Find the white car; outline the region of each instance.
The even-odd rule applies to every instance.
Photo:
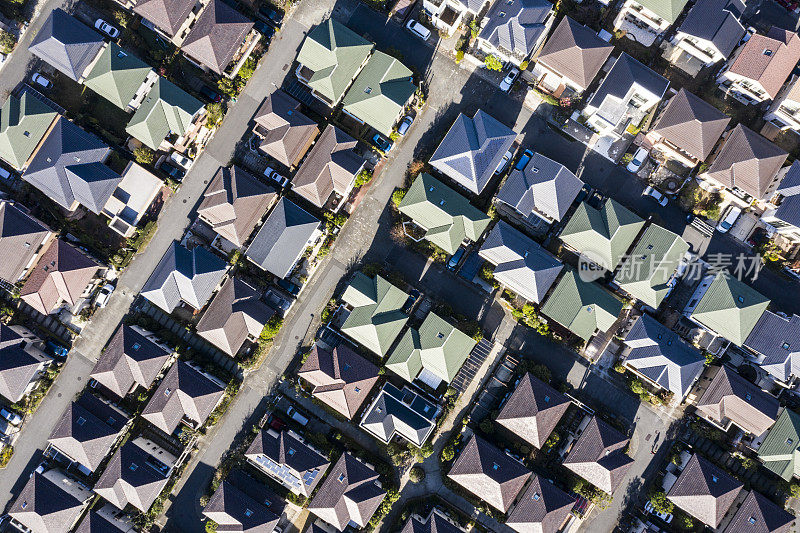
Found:
[[[425,41],[429,39],[431,35],[431,31],[419,22],[414,19],[410,19],[406,25],[406,28],[419,37]]]
[[[738,219],[742,212],[741,208],[734,206],[730,206],[725,215],[716,226],[716,230],[721,233],[727,233]]]
[[[170,159],[174,162],[180,166],[185,169],[189,169],[192,163],[192,160],[186,156],[176,151],[175,151],[170,154]]]
[[[664,206],[668,205],[668,200],[666,196],[662,193],[655,189],[651,186],[647,186],[643,191],[642,196],[649,196],[656,200],[659,205]]]
[[[117,28],[111,25],[102,19],[98,19],[95,23],[95,28],[101,32],[109,36],[110,38],[115,39],[119,36],[120,32]]]
[[[274,169],[270,167],[267,167],[264,172],[265,176],[272,181],[282,190],[287,186],[289,182],[288,178],[282,176]]]
[[[518,68],[512,68],[507,75],[503,80],[500,85],[500,89],[504,92],[508,92],[513,84],[519,76],[520,72]]]
[[[94,304],[96,308],[103,308],[107,305],[111,295],[114,291],[115,288],[113,284],[109,283],[105,283],[100,289],[95,297]]]
[[[39,73],[33,73],[31,80],[35,83],[43,88],[48,89],[53,86],[52,82],[45,77]]]
[[[648,150],[643,147],[639,147],[634,154],[632,158],[626,167],[627,170],[633,173],[637,173],[646,160],[649,154]]]
[[[673,515],[670,513],[659,512],[654,509],[650,501],[647,501],[644,507],[647,512],[655,515],[666,523],[668,524],[673,520]]]
[[[18,414],[3,407],[0,411],[0,415],[14,426],[19,426],[22,422],[22,417]]]

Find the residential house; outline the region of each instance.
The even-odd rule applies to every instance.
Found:
[[[720,61],[726,60],[740,43],[746,32],[741,20],[745,7],[745,2],[741,0],[699,0],[690,9],[671,41],[676,48],[669,60],[677,65],[682,54],[706,67],[710,66]]]
[[[224,283],[199,321],[196,330],[198,335],[205,339],[231,357],[235,357],[246,343],[256,343],[266,324],[276,312],[261,300],[262,293],[237,277],[231,277]]]
[[[694,453],[667,494],[667,498],[678,508],[710,527],[717,528],[743,488],[743,484],[704,458]]]
[[[102,209],[101,213],[110,219],[109,227],[125,238],[130,238],[135,234],[137,226],[148,213],[156,198],[161,194],[164,184],[161,180],[136,162],[130,161],[121,175],[122,179]]]
[[[494,55],[503,62],[519,66],[540,49],[555,19],[552,3],[545,0],[506,0],[493,3],[481,22],[482,27],[477,39],[478,48],[487,54]]]
[[[297,56],[296,76],[299,81],[309,87],[313,96],[330,107],[334,107],[341,101],[351,84],[368,60],[375,45],[330,17],[312,29],[307,35]]]
[[[476,21],[488,0],[423,0],[423,9],[436,29],[443,32],[449,36],[463,24],[466,24],[468,17]]]
[[[442,382],[451,383],[477,342],[472,338],[450,324],[433,312],[429,312],[419,329],[408,328],[395,347],[385,363],[385,367],[409,382],[417,379],[436,390]]]
[[[137,326],[122,324],[116,331],[107,345],[90,375],[91,379],[102,387],[104,394],[109,395],[113,398],[121,400],[138,388],[149,389],[155,380],[172,359],[171,350],[161,344],[154,334]],[[98,386],[90,382],[90,387]]]
[[[150,399],[141,414],[143,418],[168,435],[172,435],[182,423],[194,429],[201,427],[223,397],[225,392],[225,384],[217,378],[210,375],[183,361],[177,361],[169,370]]]
[[[733,54],[717,78],[717,83],[725,94],[734,98],[746,105],[757,104],[775,99],[800,59],[800,36],[793,32],[774,26],[765,35],[755,34]]]
[[[40,348],[42,342],[26,328],[20,325],[7,326],[0,324],[0,395],[11,403],[18,403],[29,394],[37,385],[42,374],[49,366],[52,361]]]
[[[613,30],[622,30],[632,35],[634,40],[646,46],[650,46],[656,38],[664,34],[677,21],[689,0],[625,0],[613,23]]]
[[[664,96],[669,85],[669,81],[624,52],[616,60],[598,88],[589,99],[582,112],[589,126],[604,136],[621,137],[629,125],[638,126],[651,109],[657,105]]]
[[[800,77],[794,76],[778,93],[763,119],[783,131],[792,130],[800,134]]]
[[[514,142],[517,136],[515,132],[483,111],[479,109],[472,119],[463,114],[459,115],[430,159],[430,164],[437,170],[453,180],[460,186],[475,194],[480,194],[494,175],[504,156]]]
[[[531,302],[540,303],[553,284],[563,268],[563,264],[533,240],[520,232],[501,219],[494,227],[479,250],[479,256],[494,266],[493,277],[495,281]]]
[[[348,197],[354,185],[356,176],[364,166],[366,160],[354,150],[359,142],[335,126],[329,124],[309,152],[291,182],[292,190],[316,206],[322,208],[328,206],[337,211]]]
[[[265,501],[264,492],[264,486],[243,472],[237,471],[234,475],[230,475],[224,479],[206,504],[202,513],[205,517],[218,525],[217,531],[231,531],[255,533],[261,532],[274,531],[281,518],[281,510],[272,508],[270,496],[277,499],[276,495],[270,494]]]
[[[795,161],[786,170],[783,178],[775,191],[776,195],[770,202],[763,214],[761,219],[765,224],[769,233],[773,234],[777,233],[782,237],[793,243],[800,244],[800,162]]]
[[[792,385],[800,375],[800,316],[796,315],[787,316],[765,311],[758,320],[755,326],[747,337],[744,346],[754,354],[754,358],[760,367],[776,380],[788,386]]]
[[[54,233],[41,222],[29,215],[24,207],[11,201],[0,200],[0,248],[4,253],[4,259],[0,264],[0,285],[10,288],[23,279],[34,265],[42,252],[54,238]]]
[[[38,312],[46,315],[57,312],[63,307],[68,307],[73,312],[91,293],[98,281],[96,277],[100,269],[99,265],[81,251],[60,239],[54,239],[41,255],[20,291],[20,298]]]
[[[757,451],[759,458],[765,468],[771,471],[786,481],[791,481],[793,477],[800,477],[800,428],[800,415],[786,407],[770,429]]]
[[[575,503],[575,498],[571,496],[543,477],[533,474],[531,478],[531,482],[510,513],[505,524],[520,533],[527,533],[534,532],[543,533],[561,531],[572,514],[572,508]]]
[[[296,374],[313,387],[312,396],[349,420],[353,418],[370,394],[373,387],[379,379],[379,372],[377,367],[344,344],[327,351],[315,344],[312,348],[306,360]]]
[[[209,184],[198,209],[198,217],[216,233],[215,244],[224,251],[229,251],[243,246],[265,214],[278,201],[279,193],[272,187],[267,185],[237,165],[229,167],[220,167]]]
[[[187,35],[181,46],[182,51],[190,61],[205,70],[229,77],[233,77],[258,40],[249,39],[248,36],[255,37],[255,33],[251,36],[254,22],[222,0],[209,0],[207,4]],[[231,73],[227,72],[228,66],[234,61],[238,62]]]
[[[684,312],[690,320],[717,336],[725,339],[738,346],[742,346],[769,304],[770,300],[726,272],[721,272],[715,275],[707,275],[695,290]]]
[[[687,255],[689,251],[689,244],[676,234],[656,224],[650,224],[638,240],[628,256],[623,261],[615,274],[614,281],[621,291],[640,301],[643,306],[654,310],[658,308],[678,282],[678,272],[683,270],[688,262]]]
[[[41,473],[33,471],[8,512],[11,526],[21,531],[29,531],[33,533],[42,533],[70,531],[75,525],[93,496],[91,490],[77,481],[69,477],[59,469],[51,469]]]
[[[563,165],[535,152],[531,159],[524,169],[513,169],[497,195],[497,201],[508,205],[522,217],[534,224],[540,220],[547,224],[562,220],[573,203],[583,186],[583,182]]]
[[[614,271],[636,239],[644,225],[644,220],[614,200],[609,197],[599,210],[585,203],[581,203],[561,231],[559,237],[565,246],[605,270]]]
[[[171,313],[180,306],[188,307],[196,311],[202,310],[224,278],[228,266],[226,262],[201,246],[189,250],[175,240],[167,250],[157,266],[141,290],[141,295],[166,312]]]
[[[205,107],[201,102],[164,78],[160,77],[151,88],[127,125],[126,132],[153,150],[165,149],[186,143],[195,123],[205,112]]]
[[[330,461],[321,453],[299,435],[290,429],[284,429],[279,432],[271,428],[266,428],[258,433],[255,439],[244,454],[247,461],[261,471],[285,486],[294,493],[309,498],[331,464]]]
[[[131,517],[110,504],[106,504],[101,507],[93,509],[86,513],[80,523],[74,531],[74,533],[135,533],[134,527]]]
[[[87,73],[87,68],[92,62],[100,51],[104,42],[101,34],[70,15],[60,8],[56,8],[49,15],[27,49],[34,55],[47,63],[69,78],[79,83],[83,81]]]
[[[503,513],[507,513],[532,474],[524,465],[503,452],[495,446],[477,435],[473,435],[467,442],[447,475],[453,481],[482,501]]]
[[[131,53],[121,48],[115,42],[105,43],[101,52],[93,62],[83,83],[87,87],[120,109],[130,112],[138,108],[147,93],[159,77],[151,66]]]
[[[382,442],[387,445],[396,438],[401,438],[419,448],[423,446],[436,428],[436,419],[440,411],[439,407],[434,403],[405,385],[402,391],[387,381],[381,389],[376,397],[363,414],[360,427]]]
[[[664,159],[676,161],[690,169],[709,158],[731,119],[715,107],[682,88],[670,101],[646,136],[653,147]]]
[[[540,88],[558,97],[582,94],[590,85],[606,62],[615,47],[602,38],[593,30],[578,23],[568,16],[564,16],[551,35],[537,57],[532,72]]]
[[[548,384],[535,377],[529,373],[525,373],[521,378],[510,398],[502,407],[496,418],[496,422],[515,436],[538,449],[542,448],[558,424],[561,418],[570,406],[570,400]]]
[[[160,33],[176,46],[180,46],[187,36],[192,25],[198,18],[208,0],[138,0],[133,8],[133,12],[143,17],[142,24]]]
[[[37,147],[50,130],[54,122],[59,116],[55,110],[43,101],[35,97],[31,91],[25,91],[19,96],[10,94],[0,109],[0,158],[14,169],[20,171],[25,170]]]
[[[409,295],[377,274],[372,279],[359,271],[353,275],[341,298],[350,311],[340,329],[343,333],[381,358],[386,355],[408,319],[403,309]]]
[[[289,168],[296,167],[313,143],[320,131],[316,122],[301,112],[301,106],[299,102],[280,89],[268,95],[257,111],[254,119],[255,125],[252,132],[259,138],[259,150]]]
[[[612,494],[621,483],[634,460],[625,454],[629,441],[627,437],[594,415],[578,439],[573,445],[569,453],[562,463],[565,467],[606,493]]]
[[[643,379],[652,386],[662,390],[671,392],[677,400],[682,401],[704,370],[705,358],[697,349],[683,341],[679,335],[659,322],[649,314],[644,314],[636,319],[624,337],[621,355],[625,367]]]
[[[308,505],[308,510],[340,532],[351,526],[357,529],[365,527],[379,507],[386,494],[378,479],[379,475],[370,465],[366,464],[348,452],[344,452],[333,467],[315,495]]]
[[[750,491],[725,529],[723,533],[734,533],[744,531],[762,531],[766,533],[788,533],[795,520],[795,516],[787,511],[782,507],[777,505],[758,492]]]
[[[285,278],[289,276],[307,248],[314,245],[322,234],[319,220],[283,196],[271,212],[245,252],[246,257],[258,267],[280,278]]]
[[[459,526],[443,512],[436,507],[432,508],[427,517],[423,518],[417,514],[412,514],[408,519],[400,533],[464,533],[464,529]]]
[[[429,174],[420,173],[406,193],[398,208],[403,215],[408,216],[415,225],[425,232],[423,239],[427,240],[450,254],[454,254],[463,244],[478,241],[490,222],[489,216],[471,205],[467,199]]]

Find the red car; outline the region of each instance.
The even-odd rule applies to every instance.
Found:
[[[787,9],[788,10],[793,11],[798,8],[798,5],[800,5],[800,2],[799,2],[795,0],[776,0],[778,4]]]
[[[277,431],[281,431],[287,424],[273,413],[269,417],[267,422],[269,426]]]

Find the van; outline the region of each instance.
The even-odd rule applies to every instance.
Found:
[[[0,168],[0,177],[4,180],[9,180],[11,176],[11,173],[7,170],[1,167]]]
[[[296,422],[302,426],[306,426],[310,420],[306,416],[297,411],[293,406],[290,406],[286,412],[289,417]]]
[[[734,206],[730,206],[725,215],[716,226],[716,230],[721,233],[727,233],[738,219],[742,212],[741,208]]]

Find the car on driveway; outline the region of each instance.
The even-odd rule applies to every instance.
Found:
[[[643,147],[639,147],[634,154],[626,167],[627,170],[635,174],[639,171],[646,160],[649,154],[648,150]]]
[[[119,29],[118,29],[102,19],[97,19],[95,23],[95,28],[106,35],[113,39],[116,39],[120,33]]]
[[[289,179],[279,174],[276,170],[271,167],[267,167],[264,172],[264,176],[274,183],[281,191],[289,184]]]
[[[495,174],[499,174],[503,172],[507,167],[509,163],[513,156],[513,152],[509,149],[504,155],[495,171]]]
[[[455,271],[461,261],[462,257],[464,256],[465,250],[463,247],[460,247],[451,257],[448,261],[446,266],[449,271]]]
[[[406,115],[401,122],[397,130],[398,135],[403,136],[406,134],[410,127],[413,123],[414,119],[411,115]]]
[[[657,511],[653,508],[652,504],[649,500],[648,502],[646,502],[644,507],[647,512],[656,516],[668,524],[672,521],[673,517],[672,513],[668,513]]]
[[[504,92],[508,92],[520,74],[520,70],[514,67],[509,72],[500,84],[500,89]]]
[[[49,89],[53,86],[52,82],[41,74],[37,72],[33,74],[31,78],[32,82],[36,84],[45,89]]]
[[[177,164],[183,168],[187,169],[192,165],[192,160],[179,152],[175,151],[170,154],[170,159]]]
[[[294,297],[298,296],[300,291],[300,287],[296,284],[292,282],[282,278],[276,281],[276,284],[281,288]]]
[[[406,28],[414,34],[426,42],[430,38],[431,34],[431,30],[423,25],[418,21],[414,19],[410,19],[406,25]]]
[[[725,215],[716,226],[716,230],[721,233],[727,233],[732,227],[738,219],[742,212],[740,208],[732,205],[726,210]]]
[[[15,426],[19,426],[22,422],[22,418],[19,414],[9,409],[3,408],[0,411],[0,415],[10,423]]]
[[[200,92],[203,96],[216,103],[221,102],[223,98],[221,94],[204,85],[200,88]]]
[[[274,36],[276,32],[274,26],[268,24],[261,20],[257,20],[254,24],[254,28],[263,36],[266,41],[270,41]]]
[[[164,160],[159,167],[159,169],[168,175],[168,176],[176,181],[180,181],[184,178],[185,174],[185,170],[173,164],[167,160]]]
[[[57,343],[51,340],[50,340],[45,343],[45,353],[55,358],[60,359],[64,359],[67,357],[69,350],[68,348]]]
[[[94,306],[97,308],[103,308],[107,305],[110,298],[114,291],[115,287],[112,283],[105,283],[100,289],[95,297],[94,302]]]
[[[651,186],[647,186],[643,191],[642,196],[649,196],[656,200],[659,205],[664,206],[668,205],[668,200],[666,196],[662,193]]]
[[[518,170],[524,170],[527,165],[532,158],[534,154],[530,149],[526,149],[520,159],[514,167]]]
[[[259,8],[258,13],[259,17],[271,24],[277,26],[275,27],[280,27],[283,21],[284,17],[284,12],[283,12],[268,3],[263,5]]]
[[[393,142],[389,139],[386,138],[379,134],[376,134],[372,139],[374,145],[378,148],[384,152],[387,152],[391,150],[393,146]]]

